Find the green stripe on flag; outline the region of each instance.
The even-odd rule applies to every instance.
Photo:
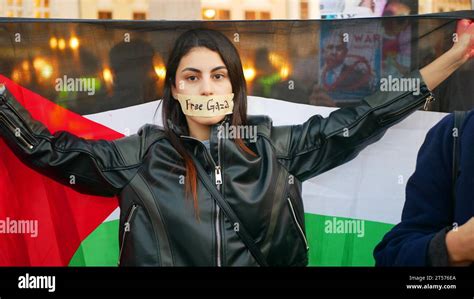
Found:
[[[319,215],[306,213],[305,218],[306,232],[310,248],[309,255],[309,266],[373,266],[375,262],[373,258],[373,250],[383,237],[394,225],[385,223],[370,221],[358,220],[364,222],[363,229],[363,236],[359,237],[357,232],[347,233],[338,233],[336,229],[332,232],[327,232],[327,226],[342,223],[352,223],[356,219]],[[119,219],[111,221],[104,222],[83,241],[71,260],[68,266],[117,266],[118,255],[119,253],[118,235]]]
[[[108,221],[103,223],[96,228],[81,244],[69,263],[69,266],[117,266],[119,251],[118,249],[119,245],[118,238],[119,220]]]
[[[385,223],[363,220],[358,220],[363,222],[363,236],[359,237],[357,232],[353,233],[338,233],[333,224],[340,225],[347,223],[353,223],[359,219],[355,219],[320,215],[305,213],[305,219],[306,231],[310,248],[309,255],[309,266],[374,266],[373,250],[383,237],[394,225]],[[326,230],[327,227],[333,230]]]

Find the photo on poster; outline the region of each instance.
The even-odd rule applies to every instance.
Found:
[[[355,26],[349,26],[344,22],[324,22],[321,26],[320,55],[319,54],[320,64],[320,83],[322,87],[338,105],[343,105],[355,102],[375,92],[376,88],[381,76],[382,36],[378,26],[374,26],[374,22],[360,22]]]

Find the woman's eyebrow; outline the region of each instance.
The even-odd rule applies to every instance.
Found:
[[[185,68],[180,72],[190,71],[197,72],[197,73],[201,73],[201,70],[195,68],[189,67]],[[214,68],[210,71],[212,72],[222,69],[226,69],[226,66],[219,66]]]
[[[212,72],[222,69],[223,69],[227,70],[226,66],[219,66],[214,68],[210,71]]]

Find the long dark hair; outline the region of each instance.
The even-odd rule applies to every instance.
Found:
[[[194,204],[195,214],[199,219],[197,195],[197,176],[196,169],[192,160],[178,136],[169,127],[168,120],[182,132],[189,136],[189,132],[186,119],[178,102],[173,98],[171,90],[172,85],[176,87],[175,77],[178,66],[182,58],[192,49],[196,47],[204,47],[219,54],[224,63],[227,68],[232,87],[234,105],[233,112],[230,116],[230,124],[235,126],[246,125],[247,121],[247,92],[246,81],[243,72],[242,65],[238,51],[227,37],[223,34],[217,31],[205,29],[194,29],[185,32],[177,39],[166,65],[166,74],[163,95],[163,99],[162,118],[166,135],[173,146],[183,158],[186,170],[186,197],[192,196]],[[241,139],[236,139],[235,141],[241,149],[250,154],[255,156],[255,154],[245,145]]]

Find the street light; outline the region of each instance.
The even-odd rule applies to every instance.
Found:
[[[208,19],[213,19],[216,15],[216,10],[214,9],[208,9],[204,10],[204,14],[203,12],[205,18]]]
[[[51,37],[49,42],[50,46],[52,49],[56,49],[58,45],[58,42],[56,38],[55,37]]]
[[[66,46],[66,44],[65,40],[61,38],[60,40],[59,38],[58,45],[58,46],[60,50],[64,50]]]
[[[252,81],[255,77],[256,73],[254,68],[252,67],[244,67],[243,70],[245,79],[248,81]]]
[[[113,78],[112,73],[110,69],[111,68],[105,67],[103,70],[103,77],[105,82],[109,84],[111,84],[113,82]]]
[[[155,72],[159,78],[159,79],[163,80],[165,78],[166,74],[166,68],[164,66],[160,65],[161,66],[155,66],[154,68]]]
[[[76,37],[71,37],[69,41],[69,45],[71,48],[75,50],[76,49],[79,47],[79,39]]]

